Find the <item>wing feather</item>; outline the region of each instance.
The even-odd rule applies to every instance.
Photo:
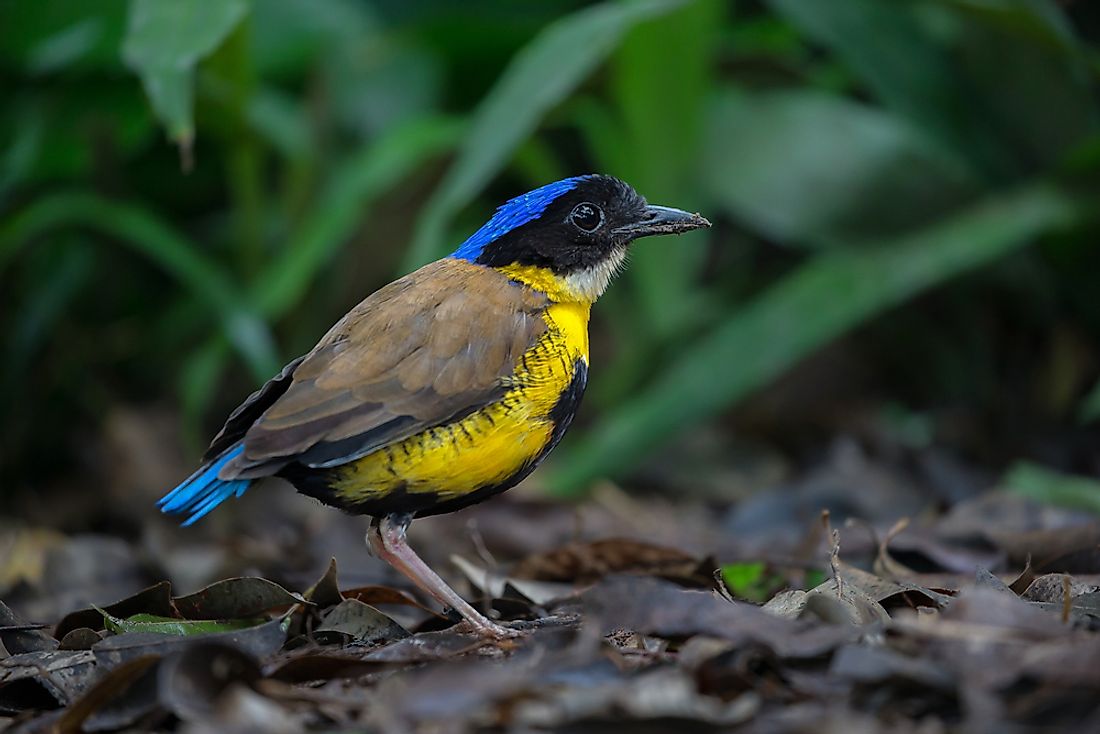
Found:
[[[218,472],[221,478],[251,478],[273,474],[292,461],[318,468],[346,463],[432,427],[450,422],[502,398],[519,357],[546,331],[541,314],[548,304],[545,296],[513,282],[496,271],[459,260],[444,260],[430,264],[378,291],[357,306],[328,333],[309,354],[289,365],[274,381],[281,392],[266,386],[249,399],[263,412],[245,411],[248,401],[231,418],[240,434],[244,417],[253,419],[242,434],[244,450]]]

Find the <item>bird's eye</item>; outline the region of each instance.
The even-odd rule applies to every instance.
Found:
[[[604,214],[602,209],[598,206],[591,203],[585,202],[577,205],[572,211],[569,216],[569,220],[577,227],[583,231],[591,233],[598,229],[603,224],[604,218]]]

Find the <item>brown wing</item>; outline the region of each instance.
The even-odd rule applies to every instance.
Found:
[[[244,450],[219,472],[221,478],[249,478],[273,474],[292,460],[313,467],[337,466],[427,429],[455,420],[503,397],[506,383],[520,357],[546,329],[541,313],[547,304],[545,297],[492,270],[458,260],[437,261],[375,292],[344,317],[300,362],[292,363],[232,415],[222,434],[236,421],[238,432],[245,417],[263,409],[243,433]],[[230,445],[229,435],[220,435],[211,446]]]

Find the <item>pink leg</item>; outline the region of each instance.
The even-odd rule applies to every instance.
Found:
[[[406,515],[390,515],[373,520],[367,535],[367,542],[373,553],[407,577],[416,585],[441,603],[454,609],[462,616],[476,633],[484,637],[503,639],[521,636],[520,632],[502,626],[493,622],[476,610],[452,589],[416,554],[406,541],[406,530],[412,518]]]

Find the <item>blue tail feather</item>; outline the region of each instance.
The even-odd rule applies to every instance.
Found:
[[[190,515],[182,524],[188,526],[207,514],[222,502],[232,496],[241,497],[253,481],[249,479],[223,480],[218,478],[219,471],[231,460],[242,452],[244,448],[242,444],[238,444],[220,456],[212,463],[201,468],[157,502],[163,513]]]

